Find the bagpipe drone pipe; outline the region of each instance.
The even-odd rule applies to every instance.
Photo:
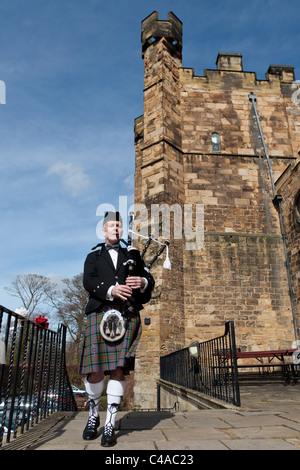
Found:
[[[133,211],[130,214],[128,233],[128,239],[127,243],[124,239],[120,239],[127,247],[128,254],[129,258],[126,263],[128,266],[128,276],[140,276],[144,268],[149,272],[152,266],[163,252],[166,248],[167,254],[163,267],[166,269],[171,269],[171,265],[168,254],[169,242],[167,241],[163,243],[155,239],[151,234],[147,237],[141,235],[133,231],[134,215]],[[162,246],[153,257],[147,265],[142,261],[152,241]],[[133,246],[133,235],[146,239],[146,241],[143,250],[141,254],[138,249]]]

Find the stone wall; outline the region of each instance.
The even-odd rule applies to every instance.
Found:
[[[282,197],[282,207],[284,227],[286,236],[287,249],[290,268],[293,295],[295,312],[298,329],[300,329],[300,163],[296,163],[298,164],[295,166],[290,165],[277,181],[276,184],[277,191]]]

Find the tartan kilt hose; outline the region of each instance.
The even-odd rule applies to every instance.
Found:
[[[118,367],[122,367],[126,375],[130,370],[134,370],[134,361],[135,353],[142,331],[142,327],[139,312],[131,308],[125,312],[127,326],[125,334],[121,340],[117,342],[108,342],[101,336],[100,329],[100,324],[103,317],[108,308],[104,308],[99,312],[93,312],[88,315],[84,341],[79,367],[79,374],[87,374],[95,372],[103,372],[109,373],[109,371],[114,370]]]

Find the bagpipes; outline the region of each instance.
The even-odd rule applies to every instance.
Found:
[[[169,242],[167,241],[163,243],[155,239],[151,234],[147,237],[144,236],[133,231],[134,219],[134,212],[130,212],[129,217],[130,217],[128,227],[128,239],[127,243],[124,239],[120,239],[127,247],[129,258],[125,264],[128,264],[129,276],[140,275],[138,274],[142,269],[146,269],[149,273],[151,267],[166,248],[166,258],[163,265],[164,269],[171,269],[171,265],[168,252],[169,248]],[[152,241],[162,246],[154,256],[150,262],[144,267],[143,259]],[[142,253],[140,254],[139,250],[133,246],[133,237],[134,235],[147,240],[144,246]]]

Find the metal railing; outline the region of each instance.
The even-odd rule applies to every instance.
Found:
[[[240,407],[240,397],[237,364],[234,323],[230,321],[225,324],[225,331],[224,335],[217,338],[200,343],[193,343],[197,350],[196,358],[191,355],[188,347],[160,358],[160,377],[164,380],[202,393],[209,396]]]
[[[57,332],[44,328],[32,321],[28,320],[0,305],[0,439],[0,448],[6,437],[6,443],[10,442],[11,438],[15,438],[56,411],[76,411],[76,403],[66,369],[65,351],[66,337],[66,326],[61,324]]]

